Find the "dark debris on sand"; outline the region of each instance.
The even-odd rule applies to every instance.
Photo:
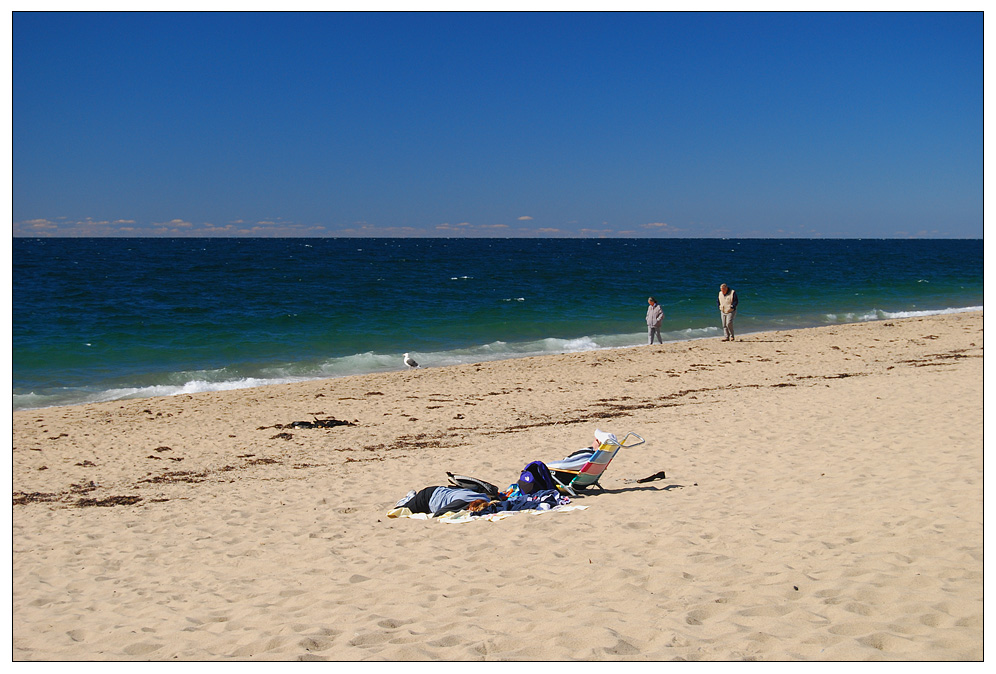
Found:
[[[277,429],[311,429],[322,428],[327,429],[342,426],[355,426],[355,423],[343,420],[339,420],[332,417],[321,419],[314,417],[312,421],[296,421],[286,424],[275,424],[271,426],[265,426],[257,428],[257,430],[263,430],[272,428]]]
[[[143,499],[139,496],[113,496],[102,499],[86,498],[78,500],[76,504],[77,507],[108,507],[120,505],[134,505]]]
[[[140,480],[138,482],[159,484],[166,483],[197,483],[202,481],[208,474],[204,472],[199,473],[191,471],[176,471],[174,472],[168,472],[156,477]]]
[[[31,492],[33,493],[19,492],[14,492],[13,497],[13,505],[23,505],[36,502],[51,502],[59,499],[59,495],[53,493]]]

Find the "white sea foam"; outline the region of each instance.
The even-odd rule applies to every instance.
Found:
[[[102,402],[123,399],[173,396],[177,395],[250,388],[312,379],[315,377],[282,377],[264,378],[249,377],[212,381],[201,379],[193,379],[178,385],[155,385],[140,387],[109,389],[99,393],[93,394],[88,402]]]
[[[322,377],[305,376],[248,377],[210,380],[194,378],[184,379],[186,373],[174,373],[167,378],[180,382],[128,387],[116,387],[95,391],[75,389],[66,389],[47,394],[30,393],[13,395],[13,410],[32,409],[45,407],[106,402],[117,400],[175,396],[177,395],[240,389],[310,380]]]
[[[972,306],[974,307],[951,308],[936,310],[924,310],[896,311],[892,312],[876,309],[865,312],[848,312],[841,314],[829,313],[825,314],[826,320],[831,323],[840,323],[859,322],[929,316],[934,315],[952,314],[979,311],[983,310],[983,306]]]
[[[401,370],[401,353],[383,353],[365,352],[313,362],[300,362],[260,367],[251,373],[238,373],[226,369],[173,373],[163,376],[159,383],[94,390],[67,389],[41,394],[33,392],[13,395],[13,410],[31,409],[61,405],[73,405],[127,399],[167,396],[240,389],[279,384]],[[633,347],[646,344],[646,332],[634,333],[584,336],[575,338],[549,338],[520,342],[497,341],[468,347],[437,351],[411,351],[411,355],[426,368],[547,355]],[[982,311],[982,305],[973,307],[891,312],[879,310],[838,314],[825,314],[819,324],[834,324]],[[665,342],[670,343],[715,337],[722,333],[718,325],[680,329],[662,333]],[[751,323],[741,321],[743,332],[800,327],[799,323],[781,318],[772,318],[750,330]]]

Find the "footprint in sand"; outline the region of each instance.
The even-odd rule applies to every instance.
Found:
[[[866,605],[859,602],[849,602],[843,606],[843,610],[863,616],[869,616],[874,615],[875,611]]]
[[[781,617],[794,610],[794,607],[768,605],[745,609],[738,612],[738,615],[753,617]]]
[[[123,649],[126,654],[136,656],[140,656],[148,654],[162,648],[162,645],[149,642],[141,642],[129,645]]]
[[[406,620],[385,618],[377,623],[378,626],[384,629],[396,629],[410,623],[414,622],[414,620]]]
[[[349,641],[348,645],[356,647],[366,647],[380,645],[387,643],[390,635],[380,632],[369,632],[371,633],[359,634]]]
[[[896,653],[913,650],[917,646],[913,640],[897,636],[889,633],[881,632],[876,633],[857,639],[858,642],[863,644],[888,653]]]
[[[308,637],[299,642],[299,645],[307,651],[316,651],[318,652],[327,650],[334,645],[334,639],[323,637]]]
[[[614,646],[603,649],[608,654],[622,656],[632,656],[640,654],[640,650],[629,642],[620,639]]]
[[[830,626],[827,631],[833,634],[841,636],[856,637],[860,635],[866,635],[873,630],[879,623],[862,622],[857,621],[846,623],[840,623]]]
[[[298,656],[297,660],[301,662],[324,662],[329,661],[329,658],[310,653],[306,653]]]
[[[693,609],[686,614],[685,623],[692,625],[700,625],[707,620],[719,614],[727,611],[726,607],[714,604],[711,604]]]
[[[85,630],[75,629],[67,632],[66,634],[75,642],[80,642],[84,641],[88,638],[88,634]]]

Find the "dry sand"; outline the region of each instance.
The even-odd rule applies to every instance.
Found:
[[[749,335],[734,343],[711,340],[390,373],[243,390],[17,412],[13,416],[13,660],[982,660],[983,651],[983,316],[972,313]],[[555,460],[590,442],[595,428],[642,434],[647,444],[620,452],[602,479],[606,490],[574,501],[588,509],[456,524],[385,517],[407,490],[445,483],[448,470],[508,485],[529,460]],[[274,428],[315,417],[352,422],[330,429]],[[664,470],[668,478],[642,484],[635,480]]]

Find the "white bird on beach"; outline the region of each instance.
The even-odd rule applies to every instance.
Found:
[[[419,364],[415,360],[410,357],[408,353],[404,353],[404,362],[406,366],[410,369],[415,368],[419,368]]]

